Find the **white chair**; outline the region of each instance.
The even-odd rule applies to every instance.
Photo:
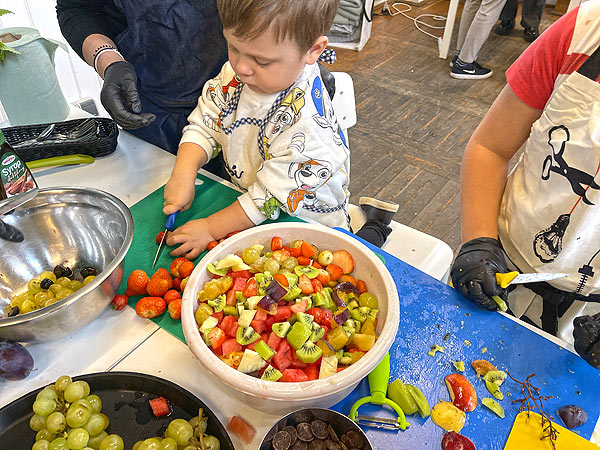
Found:
[[[391,224],[392,231],[382,249],[396,257],[435,278],[444,282],[448,281],[450,266],[454,255],[448,244],[432,236],[394,221]],[[333,72],[336,82],[336,92],[332,102],[339,124],[347,138],[347,129],[355,125],[357,120],[353,82],[349,74],[342,72]],[[362,208],[351,204],[349,208],[352,230],[359,230],[366,221]]]

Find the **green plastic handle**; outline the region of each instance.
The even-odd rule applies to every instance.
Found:
[[[46,158],[30,161],[26,163],[29,169],[33,169],[37,168],[70,165],[85,164],[89,164],[94,162],[94,157],[88,155],[78,154],[72,155],[66,155],[54,157]]]
[[[368,378],[372,404],[381,405],[385,403],[390,373],[390,365],[389,354],[386,353],[384,357],[374,370],[369,373]]]

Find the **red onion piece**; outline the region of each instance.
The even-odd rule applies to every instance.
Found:
[[[336,305],[340,308],[344,308],[348,306],[347,305],[337,294],[335,290],[333,290],[331,294],[331,296]]]
[[[334,315],[334,319],[338,325],[342,325],[345,322],[350,318],[350,312],[347,308],[341,312],[337,314]]]
[[[267,287],[265,290],[269,297],[276,302],[280,300],[287,294],[287,290],[276,281],[274,279]]]

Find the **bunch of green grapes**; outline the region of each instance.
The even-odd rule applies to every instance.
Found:
[[[60,376],[54,384],[46,387],[38,393],[32,407],[34,414],[30,420],[30,426],[32,430],[37,432],[36,441],[32,446],[32,450],[123,450],[124,446],[123,439],[117,435],[109,435],[106,431],[110,421],[107,416],[101,412],[102,406],[101,399],[95,394],[90,395],[90,385],[84,381],[73,381],[69,376]]]
[[[132,450],[220,450],[220,441],[214,436],[205,434],[207,427],[207,418],[203,413],[203,409],[200,409],[198,416],[194,417],[188,421],[184,419],[175,419],[170,422],[166,430],[164,438],[156,437],[150,438],[143,441],[139,441],[135,443]]]

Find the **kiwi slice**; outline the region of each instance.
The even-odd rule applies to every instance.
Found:
[[[261,377],[262,380],[271,381],[276,381],[280,379],[283,376],[281,372],[275,368],[270,365],[265,369],[262,376]]]
[[[260,339],[260,335],[251,327],[245,327],[239,326],[236,333],[236,341],[241,345],[248,345]]]
[[[315,342],[324,337],[325,333],[325,329],[315,322],[313,322],[312,325],[312,332],[310,338],[309,336],[310,341]]]
[[[227,274],[228,269],[227,268],[221,269],[216,269],[216,266],[217,262],[213,263],[208,263],[207,266],[207,271],[211,273],[220,276],[226,276]]]
[[[496,370],[494,371],[489,371],[484,375],[483,380],[487,382],[495,383],[496,385],[501,386],[505,380],[506,380],[507,376],[506,372],[500,370]]]
[[[504,396],[500,389],[499,385],[493,382],[484,380],[487,388],[491,395],[495,398],[499,400],[503,400]]]
[[[362,324],[366,319],[371,317],[370,313],[371,309],[367,307],[359,307],[351,310],[350,313],[352,318],[358,321]]]
[[[387,396],[390,400],[394,401],[403,411],[407,415],[416,413],[418,409],[417,405],[407,386],[401,381],[401,380],[397,379],[388,385]]]
[[[316,362],[323,354],[322,349],[309,340],[304,343],[301,347],[296,350],[296,354],[298,358],[304,363],[308,363],[308,364]]]
[[[344,352],[342,357],[339,361],[340,364],[345,365],[351,365],[353,361],[352,354],[348,352]]]
[[[272,326],[272,330],[275,334],[276,335],[281,338],[285,338],[290,330],[292,326],[289,322],[285,321],[287,322],[282,322],[274,323]]]
[[[313,278],[317,278],[319,274],[319,270],[315,267],[309,266],[296,266],[295,268],[294,266],[294,271],[298,276],[305,275],[312,280]]]
[[[349,302],[347,307],[348,307],[349,310],[352,310],[359,307],[359,303],[355,300],[353,300]]]
[[[304,324],[309,327],[312,327],[313,321],[314,323],[314,318],[312,315],[302,312],[297,312],[297,321]]]
[[[214,312],[217,313],[223,311],[226,305],[226,296],[223,294],[214,299],[215,300],[208,300],[208,304],[212,307],[213,307]]]
[[[483,398],[482,400],[482,404],[493,411],[495,413],[501,418],[505,418],[505,413],[503,408],[499,403],[494,400],[490,398]]]
[[[417,405],[419,415],[423,418],[430,416],[431,410],[427,400],[421,390],[417,387],[413,385],[407,384],[408,390]]]
[[[287,335],[286,338],[292,347],[297,350],[307,341],[312,333],[312,328],[310,328],[306,325],[296,321]]]
[[[344,353],[342,349],[338,350],[335,353],[336,358],[338,361],[339,362],[343,356],[343,352]]]

